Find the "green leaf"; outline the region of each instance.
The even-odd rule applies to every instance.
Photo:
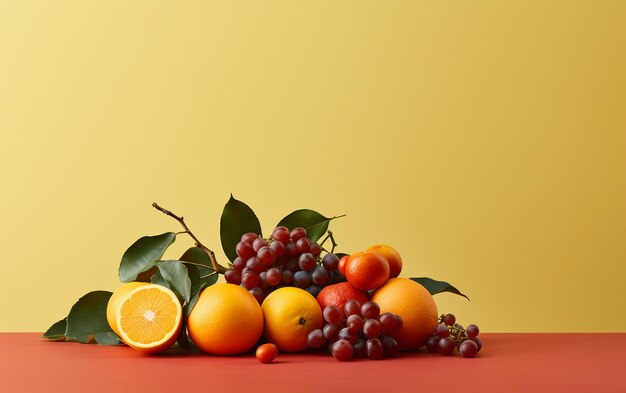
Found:
[[[106,314],[107,305],[112,293],[107,291],[94,291],[88,293],[82,297],[73,305],[67,318],[67,326],[65,336],[69,339],[73,339],[79,342],[86,343],[96,340],[101,335],[95,336],[99,333],[109,334],[112,330],[107,321]]]
[[[94,333],[94,337],[96,341],[99,345],[116,345],[121,344],[121,339],[113,332],[100,332],[98,333]]]
[[[412,277],[410,279],[422,285],[433,295],[444,292],[448,292],[465,297],[468,301],[470,299],[449,283],[443,281],[439,281],[426,277]]]
[[[40,338],[45,338],[56,341],[64,341],[66,338],[65,334],[67,325],[67,317],[53,324]]]
[[[142,237],[127,249],[122,258],[119,268],[119,277],[122,282],[128,282],[135,281],[140,273],[144,272],[155,266],[156,262],[160,260],[166,249],[175,241],[176,235],[173,231],[159,235]]]
[[[328,218],[315,211],[308,209],[300,209],[291,213],[282,219],[276,226],[285,226],[291,230],[297,227],[302,227],[306,229],[310,240],[315,241],[319,240],[326,232],[328,230],[329,222],[336,217]]]
[[[207,253],[199,247],[191,247],[178,259],[181,261],[194,263],[192,264],[186,264],[191,282],[191,292],[192,296],[201,289],[202,284],[205,283],[209,286],[214,284],[218,280],[218,276],[213,269],[211,260]]]
[[[187,267],[180,261],[174,260],[165,260],[163,261],[159,261],[156,265],[159,270],[153,277],[152,282],[166,287],[172,290],[178,297],[182,304],[189,302],[191,295],[191,282],[189,276]]]
[[[261,228],[259,220],[251,208],[244,203],[235,199],[231,194],[230,198],[223,210],[220,222],[220,234],[223,251],[232,263],[237,256],[235,248],[244,233],[251,232],[261,235]]]

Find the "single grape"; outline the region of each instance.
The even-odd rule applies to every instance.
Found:
[[[366,342],[363,338],[358,338],[353,344],[353,358],[363,358],[367,356],[367,347]]]
[[[332,352],[333,356],[338,360],[343,361],[348,361],[352,357],[353,353],[353,348],[350,342],[346,340],[340,339],[333,344],[332,348]]]
[[[300,288],[304,288],[308,287],[311,283],[311,277],[309,272],[305,271],[298,271],[294,273],[293,278],[293,282],[296,287]]]
[[[426,343],[426,347],[429,352],[432,353],[438,353],[439,349],[438,350],[438,346],[440,339],[438,336],[434,335],[430,337],[429,337]]]
[[[347,326],[352,330],[356,332],[358,332],[362,329],[364,324],[363,319],[361,316],[354,314],[348,317],[346,321]]]
[[[379,360],[377,359],[382,359],[384,353],[384,349],[382,344],[380,340],[377,338],[371,338],[367,340],[367,355],[370,359]]]
[[[272,242],[269,246],[270,249],[275,253],[276,257],[280,257],[284,255],[286,251],[286,249],[284,243],[276,240]]]
[[[249,244],[252,245],[254,240],[259,237],[259,235],[255,233],[249,232],[248,233],[244,233],[241,237],[241,242],[244,242]]]
[[[381,340],[381,341],[383,348],[384,356],[387,357],[396,357],[399,353],[399,345],[397,341],[393,338],[389,336],[385,337]]]
[[[331,271],[337,269],[339,258],[334,254],[326,254],[322,259],[322,264],[327,270]]]
[[[466,333],[469,338],[476,338],[478,335],[479,334],[479,330],[478,326],[474,324],[470,324],[465,330]]]
[[[442,321],[445,325],[449,326],[453,326],[455,324],[456,320],[455,316],[454,315],[449,313],[449,314],[444,315],[443,319],[442,317]]]
[[[241,271],[246,265],[246,261],[244,258],[237,256],[233,262],[233,268],[236,270]]]
[[[459,346],[459,350],[462,356],[468,358],[474,357],[478,352],[478,347],[477,343],[470,339],[465,339]]]
[[[285,265],[285,268],[293,273],[300,270],[298,260],[297,258],[292,258],[288,259]]]
[[[240,271],[233,269],[227,269],[224,275],[227,282],[233,284],[237,285],[241,284],[241,282],[242,276]]]
[[[295,242],[301,238],[307,237],[308,234],[307,233],[306,229],[305,229],[301,227],[297,227],[291,231],[290,236],[291,240]]]
[[[378,319],[380,315],[380,308],[378,304],[374,302],[370,301],[368,301],[361,306],[361,314],[364,318],[373,319]]]
[[[261,304],[264,298],[263,290],[261,288],[257,287],[254,287],[248,290],[258,302],[260,304]]]
[[[310,247],[310,251],[313,255],[317,257],[321,254],[322,248],[317,242],[311,242]]]
[[[266,280],[266,273],[267,272],[263,271],[259,273],[259,282],[258,286],[262,289],[264,290],[270,287]]]
[[[371,338],[376,338],[380,335],[381,331],[381,325],[379,321],[375,319],[366,319],[363,326],[363,332],[368,338],[373,339]]]
[[[274,262],[276,258],[276,255],[274,251],[272,251],[269,247],[265,246],[259,249],[257,253],[257,257],[262,264],[266,266],[271,266]]]
[[[389,312],[384,312],[386,313],[381,314],[379,318],[381,325],[382,330],[387,334],[392,334],[398,331],[397,325],[397,321],[396,317],[393,313]]]
[[[341,312],[339,308],[331,305],[324,308],[323,312],[323,316],[327,323],[338,324],[341,322],[342,318]]]
[[[316,298],[320,291],[321,291],[321,287],[317,285],[313,284],[305,288],[304,289],[308,292],[314,297]]]
[[[261,248],[266,246],[268,245],[268,241],[265,239],[261,237],[259,237],[254,240],[252,245],[255,252],[258,252]]]
[[[257,257],[250,257],[246,263],[246,267],[258,273],[262,272],[265,268],[262,263],[261,263]]]
[[[252,257],[256,256],[256,252],[250,244],[246,242],[239,242],[236,246],[236,251],[237,255],[241,257],[245,260],[247,260]]]
[[[454,351],[456,344],[454,340],[450,337],[444,337],[446,338],[441,338],[438,343],[438,349],[439,353],[446,356],[451,355]]]
[[[283,243],[289,242],[290,238],[290,233],[288,228],[284,226],[279,226],[274,229],[272,233],[272,238],[279,241]]]
[[[361,305],[359,301],[355,299],[351,299],[345,302],[344,309],[347,316],[353,315],[357,315],[361,316]]]
[[[309,347],[312,348],[319,348],[323,346],[326,342],[322,329],[317,329],[310,331],[307,337],[307,342]]]
[[[291,271],[287,270],[283,270],[281,276],[282,274],[282,281],[280,281],[284,284],[289,284],[293,282],[293,274]]]
[[[327,270],[321,266],[316,266],[311,274],[313,282],[318,285],[323,286],[327,284],[329,280],[329,274]]]
[[[299,254],[295,242],[287,242],[289,243],[285,243],[285,254],[289,257],[297,257]]]
[[[450,333],[448,326],[442,323],[438,323],[435,329],[435,333],[438,337],[443,338],[449,337]]]
[[[403,318],[399,315],[396,314],[395,317],[396,321],[396,325],[395,326],[396,330],[393,332],[396,333],[402,329],[403,325]]]
[[[357,332],[353,330],[348,327],[345,327],[340,330],[338,337],[339,339],[343,339],[349,341],[350,343],[354,343],[356,341],[357,337]]]
[[[281,282],[282,278],[282,273],[279,268],[274,267],[269,269],[266,272],[266,280],[267,284],[271,286],[275,286],[279,284]]]
[[[298,262],[299,266],[302,270],[309,271],[313,270],[316,266],[316,258],[310,253],[304,253],[299,256]]]
[[[482,340],[478,337],[477,337],[470,339],[473,341],[477,344],[478,348],[478,351],[479,353],[482,347]]]
[[[260,280],[259,275],[257,272],[251,270],[242,274],[242,283],[245,287],[247,289],[251,289],[257,286],[258,285]]]
[[[341,328],[339,325],[335,324],[326,324],[323,328],[323,333],[325,338],[331,343],[337,341],[340,330],[341,332]]]
[[[296,245],[297,248],[300,253],[308,253],[312,250],[310,249],[311,243],[309,239],[305,237],[304,237],[297,240]]]

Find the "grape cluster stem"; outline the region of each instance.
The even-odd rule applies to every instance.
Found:
[[[179,216],[168,210],[160,206],[155,202],[153,202],[152,205],[155,209],[173,218],[179,222],[185,230],[179,233],[185,233],[189,235],[195,242],[196,247],[201,249],[206,252],[210,259],[214,272],[208,275],[203,277],[204,278],[218,273],[222,274],[228,269],[218,263],[214,252],[203,244],[193,233],[189,228],[185,222],[183,216]]]

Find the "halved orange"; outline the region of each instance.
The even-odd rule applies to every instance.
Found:
[[[175,294],[169,289],[159,285],[140,282],[132,282],[122,285],[111,297],[107,306],[107,319],[111,327],[127,345],[143,353],[150,354],[162,352],[172,346],[178,337],[182,323],[182,307]]]

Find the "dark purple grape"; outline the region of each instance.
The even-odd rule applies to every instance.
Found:
[[[269,269],[266,272],[266,280],[267,284],[271,286],[275,286],[279,284],[281,282],[282,278],[282,272],[277,268],[274,267]]]
[[[255,233],[249,232],[242,235],[240,240],[251,245],[252,245],[254,240],[259,237],[259,235]]]
[[[322,329],[317,329],[310,331],[307,337],[307,342],[309,347],[312,348],[319,348],[323,346],[326,342]]]
[[[358,332],[362,329],[364,324],[363,322],[363,318],[359,315],[353,314],[348,317],[346,321],[346,325],[352,330],[356,332]]]
[[[251,289],[258,286],[260,280],[259,275],[257,272],[251,270],[242,274],[242,283],[245,287],[247,289]]]
[[[358,315],[361,316],[361,305],[359,301],[355,299],[351,299],[345,302],[344,309],[346,316],[354,315]]]
[[[280,281],[284,284],[289,284],[293,282],[293,274],[292,272],[288,270],[284,270],[283,272],[282,270],[282,281]]]
[[[435,333],[438,337],[443,338],[445,338],[449,336],[450,334],[449,327],[442,323],[437,324],[437,325],[435,329]]]
[[[288,259],[285,265],[285,269],[286,269],[294,273],[300,270],[299,264],[297,258],[291,258],[289,259]]]
[[[335,306],[331,305],[326,307],[325,307],[323,311],[323,316],[326,322],[333,324],[338,324],[341,322],[342,318],[342,314],[339,308]]]
[[[466,339],[460,344],[459,349],[460,352],[463,357],[470,358],[475,356],[478,352],[478,347],[477,343],[470,339]]]
[[[258,303],[262,303],[262,302],[264,298],[264,294],[262,289],[258,287],[255,287],[248,290],[255,298],[258,302]]]
[[[266,280],[266,273],[267,272],[263,271],[259,273],[259,282],[258,286],[262,289],[265,290],[269,288],[269,285]]]
[[[310,253],[304,253],[299,256],[298,262],[299,266],[302,270],[309,271],[313,270],[316,266],[316,258]]]
[[[297,240],[296,245],[297,248],[300,253],[308,253],[312,250],[310,249],[311,243],[309,239],[305,237],[304,237]]]
[[[376,338],[380,335],[381,331],[381,325],[379,321],[375,319],[366,319],[363,326],[363,332],[368,338],[373,339],[371,338]]]
[[[454,340],[450,337],[444,337],[446,338],[441,338],[438,343],[438,349],[439,353],[446,356],[451,355],[454,351],[456,344]]]
[[[343,361],[347,361],[352,358],[353,352],[353,348],[350,342],[346,340],[340,339],[333,344],[332,349],[332,355],[338,360]]]
[[[290,238],[290,233],[288,228],[284,226],[279,226],[274,229],[272,233],[272,238],[279,241],[284,243],[289,242]]]
[[[321,254],[322,248],[317,242],[311,242],[309,249],[312,254],[317,257]]]
[[[339,339],[343,339],[350,342],[350,343],[354,343],[356,341],[357,337],[357,332],[353,330],[348,327],[345,327],[340,330],[338,337]]]
[[[241,284],[241,278],[242,280],[241,272],[237,270],[233,269],[227,269],[224,275],[227,282],[233,284],[237,285]]]
[[[258,273],[262,272],[265,268],[261,262],[259,261],[257,257],[251,257],[246,263],[246,267]]]
[[[276,257],[280,257],[284,255],[286,251],[285,244],[280,241],[273,241],[269,246],[270,249],[275,253]]]
[[[478,351],[479,353],[482,347],[482,340],[478,337],[470,339],[475,342],[477,344],[478,348]]]
[[[296,287],[300,288],[304,288],[308,287],[311,283],[311,280],[310,273],[306,271],[298,271],[294,273],[293,278],[293,282]]]
[[[339,325],[333,324],[326,324],[323,328],[323,333],[325,338],[331,343],[337,341],[340,330],[341,332],[341,328]]]
[[[337,269],[338,267],[339,258],[334,254],[326,254],[322,259],[322,264],[327,270],[331,271]]]
[[[399,353],[399,346],[397,341],[393,338],[389,336],[385,337],[381,340],[381,341],[383,348],[384,356],[387,357],[396,357]]]
[[[258,237],[258,238],[254,240],[252,245],[255,252],[258,252],[261,248],[266,246],[268,245],[268,241],[265,239],[261,237]]]
[[[386,313],[381,314],[379,318],[381,325],[383,331],[388,334],[392,334],[398,331],[397,325],[397,321],[398,321],[396,317],[393,313],[389,312],[384,312]]]
[[[236,270],[241,271],[246,265],[246,260],[245,260],[241,257],[237,256],[233,262],[233,268]]]
[[[236,246],[236,251],[237,255],[247,261],[250,258],[256,256],[256,252],[250,244],[246,242],[239,242]]]
[[[317,285],[313,284],[309,286],[305,288],[304,287],[305,291],[309,292],[312,296],[316,298],[319,293],[320,293],[321,289],[321,287]]]
[[[439,349],[438,348],[439,341],[440,339],[438,336],[434,335],[430,337],[429,337],[426,343],[426,346],[427,350],[431,353],[438,353]]]
[[[465,330],[468,337],[471,338],[475,338],[477,337],[479,333],[479,329],[477,325],[473,324],[468,325]]]
[[[399,315],[396,314],[395,316],[396,320],[396,328],[397,330],[393,333],[396,333],[400,331],[402,329],[403,325],[403,318]]]
[[[307,236],[307,230],[301,227],[296,227],[298,228],[293,229],[290,234],[290,237],[292,241],[296,241]]]
[[[382,359],[384,352],[383,346],[381,342],[378,338],[371,338],[367,340],[367,356],[371,359],[375,360]]]
[[[274,263],[275,264],[273,265],[278,267],[286,265],[288,258],[286,255],[281,255],[283,256],[278,257]]]
[[[370,301],[368,301],[361,306],[361,314],[364,318],[373,319],[378,319],[380,315],[380,308],[378,304],[374,302]]]
[[[316,284],[322,286],[326,285],[328,283],[329,279],[329,274],[327,270],[321,266],[316,266],[311,275],[312,277],[312,281]]]
[[[449,326],[453,326],[456,322],[456,319],[454,315],[452,314],[447,314],[443,317],[442,321],[445,325]]]
[[[257,253],[257,257],[261,263],[265,266],[271,266],[274,262],[276,258],[276,255],[274,251],[272,251],[269,247],[265,246],[259,249]]]
[[[299,254],[295,242],[287,242],[289,243],[285,243],[285,254],[289,257],[297,257]]]
[[[363,358],[367,356],[367,349],[366,342],[363,338],[358,338],[353,344],[353,358]]]

